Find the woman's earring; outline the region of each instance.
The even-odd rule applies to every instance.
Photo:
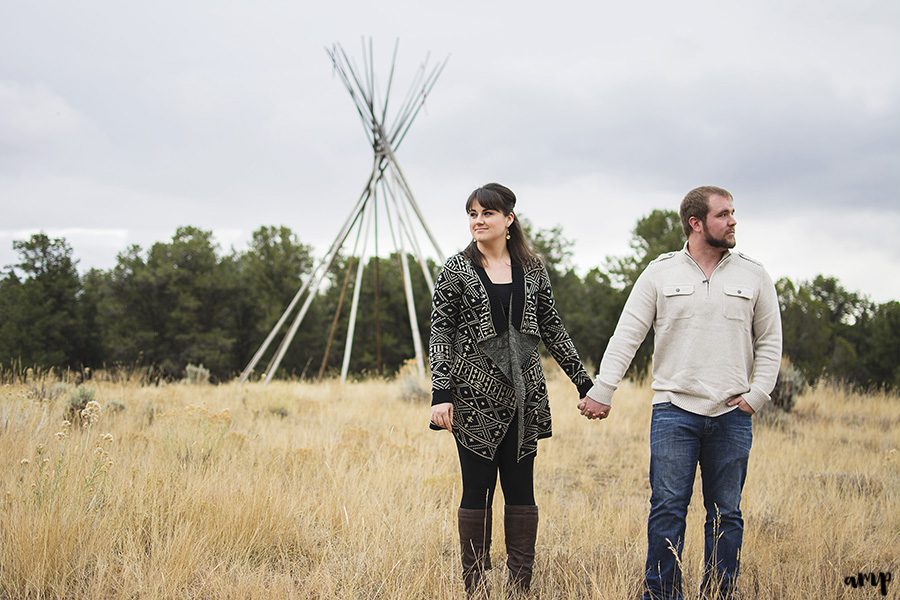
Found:
[[[510,232],[509,233],[509,228],[507,228],[506,233],[506,238],[507,240],[511,239]]]

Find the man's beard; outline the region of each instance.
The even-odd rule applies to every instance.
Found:
[[[719,238],[715,238],[711,236],[706,228],[704,228],[704,239],[709,246],[722,249],[730,249],[735,247],[736,243],[736,239],[728,240],[727,237]]]

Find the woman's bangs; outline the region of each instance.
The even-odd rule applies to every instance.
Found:
[[[483,188],[477,188],[470,196],[466,204],[466,212],[470,211],[476,199],[483,209],[489,209],[499,211],[505,213],[505,204],[501,195],[494,191]]]

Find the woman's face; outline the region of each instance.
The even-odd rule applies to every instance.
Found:
[[[470,231],[474,240],[483,243],[491,243],[499,239],[505,240],[507,229],[514,219],[513,215],[504,215],[502,211],[493,209],[483,208],[477,200],[474,200],[469,211],[469,221]]]

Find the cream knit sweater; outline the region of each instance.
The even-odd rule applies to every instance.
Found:
[[[717,416],[732,410],[725,402],[738,394],[756,411],[769,400],[779,370],[782,342],[780,310],[773,282],[762,265],[738,252],[726,252],[708,280],[684,247],[681,251],[664,254],[649,264],[634,286],[601,362],[593,387],[586,395],[600,403],[611,404],[613,394],[651,326],[656,334],[653,361],[653,404],[668,402],[695,414]]]

